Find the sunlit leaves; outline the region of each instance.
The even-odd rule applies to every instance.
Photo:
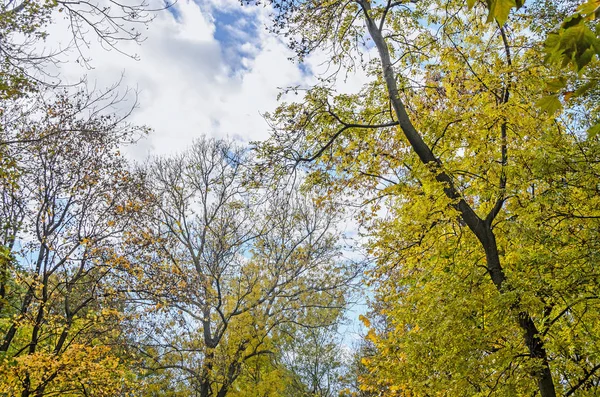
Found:
[[[516,2],[488,3],[488,24],[483,23],[474,2],[467,3],[475,12],[464,16],[462,2],[418,2],[414,6],[385,8],[385,3],[365,5],[371,18],[384,15],[386,20],[375,20],[390,57],[378,47],[383,70],[377,64],[365,67],[371,80],[354,94],[340,94],[328,85],[309,89],[301,102],[282,105],[269,119],[276,130],[263,156],[281,154],[294,165],[307,164],[309,182],[323,197],[361,207],[359,221],[376,265],[368,277],[374,290],[371,313],[361,319],[370,329],[366,338],[377,350],[363,360],[362,390],[392,395],[526,395],[535,393],[543,376],[562,394],[581,393],[585,386],[593,396],[597,379],[580,381],[582,372],[596,370],[596,332],[566,331],[575,324],[591,328],[598,321],[596,301],[588,293],[598,282],[590,278],[597,251],[596,184],[587,179],[596,174],[597,143],[585,138],[585,130],[594,120],[594,96],[598,84],[592,61],[577,44],[594,41],[579,27],[579,19],[569,19],[563,26],[566,35],[559,44],[570,48],[569,58],[581,67],[568,71],[563,64],[544,63],[539,50],[542,42],[529,32],[529,10],[523,9],[507,20],[511,11],[524,5]],[[390,69],[395,73],[398,95],[408,114],[403,115],[391,92]],[[428,162],[423,147],[414,137],[413,127],[436,158]],[[318,30],[332,21],[324,18],[304,22]],[[492,266],[502,267],[502,283],[493,280]],[[385,124],[396,119],[409,118],[400,128]],[[530,329],[540,342],[524,339],[524,329]],[[494,264],[490,247],[497,249],[499,265]],[[585,82],[579,82],[575,74],[585,69]],[[402,35],[406,29],[414,33],[409,41]],[[565,352],[577,346],[577,358]],[[386,72],[387,91],[379,76]],[[377,37],[377,28],[364,33]],[[530,348],[545,345],[547,350]]]
[[[488,11],[487,23],[497,20],[499,25],[503,25],[507,20],[511,10],[514,8],[518,9],[523,6],[523,0],[486,0]],[[468,2],[469,7],[471,7],[474,2]]]

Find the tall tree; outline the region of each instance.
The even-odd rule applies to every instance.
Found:
[[[48,72],[49,66],[65,60],[64,55],[74,49],[78,54],[77,61],[90,67],[89,54],[85,54],[90,40],[98,39],[103,47],[120,51],[119,44],[125,41],[143,41],[139,26],[147,25],[153,18],[156,9],[144,0],[137,2],[123,2],[111,0],[70,1],[38,0],[8,0],[0,2],[0,99],[2,103],[0,110],[0,182],[5,189],[16,189],[18,184],[18,157],[22,147],[17,144],[43,140],[60,132],[70,132],[55,126],[46,129],[45,134],[29,133],[27,137],[14,125],[22,119],[30,120],[31,115],[56,123],[61,122],[56,115],[43,114],[43,110],[53,110],[48,103],[56,100],[54,89],[61,84],[60,75]],[[67,19],[72,39],[65,43],[52,42],[47,31],[48,26],[57,19]],[[9,234],[18,226],[20,213],[9,213],[0,222],[0,227]],[[12,238],[5,235],[4,246],[0,246],[1,262],[6,261],[12,246]],[[169,3],[161,3],[158,9],[168,7]],[[90,96],[83,101],[90,101]]]
[[[345,358],[343,342],[336,323],[335,326],[316,328],[287,328],[285,335],[280,341],[281,347],[280,360],[285,368],[289,371],[291,378],[287,385],[286,396],[311,397],[338,397],[342,389],[342,378],[345,368]]]
[[[316,206],[311,198],[290,190],[272,191],[256,186],[248,176],[249,151],[232,143],[204,138],[196,142],[183,155],[157,159],[151,163],[147,172],[157,205],[150,209],[142,243],[149,247],[139,258],[141,277],[136,291],[140,302],[153,303],[152,317],[163,319],[145,323],[145,334],[140,341],[145,347],[142,352],[147,358],[146,368],[182,379],[180,385],[203,397],[227,395],[242,372],[255,357],[275,354],[277,335],[281,326],[286,324],[319,327],[335,322],[345,301],[346,288],[354,272],[341,260],[334,227],[337,213],[333,208]]]
[[[0,316],[0,393],[8,395],[34,396],[55,395],[114,395],[126,388],[125,369],[117,351],[112,345],[118,340],[121,302],[111,282],[122,266],[116,242],[143,201],[137,195],[137,183],[127,170],[127,164],[119,153],[119,146],[136,138],[143,130],[123,123],[113,115],[96,114],[96,99],[83,92],[73,95],[66,92],[42,109],[42,118],[39,114],[19,120],[14,126],[32,143],[16,143],[19,175],[18,184],[3,184],[2,212],[10,216],[3,243],[10,250],[8,257],[3,257]],[[40,135],[47,135],[42,143],[37,139]],[[56,128],[63,133],[52,133]]]
[[[593,265],[598,251],[595,202],[599,198],[592,175],[597,175],[597,139],[586,139],[571,118],[554,118],[559,108],[545,105],[546,113],[534,106],[547,80],[558,74],[540,59],[542,40],[526,29],[532,15],[524,11],[514,14],[509,23],[485,24],[487,9],[477,6],[469,12],[464,2],[444,1],[394,2],[273,0],[276,31],[285,34],[301,59],[315,49],[328,52],[332,63],[350,68],[361,66],[359,55],[367,53],[378,61],[362,63],[372,80],[356,95],[337,94],[330,79],[306,91],[303,102],[282,105],[270,118],[275,133],[262,147],[262,154],[272,162],[313,163],[311,182],[325,187],[329,195],[344,190],[367,206],[361,219],[373,237],[368,245],[379,263],[371,278],[377,290],[376,312],[389,317],[388,328],[372,331],[369,336],[381,353],[369,362],[381,389],[391,396],[401,392],[426,396],[441,391],[452,394],[520,395],[537,392],[544,397],[596,390],[599,365],[596,329],[598,306]],[[570,332],[575,325],[583,327],[580,331]],[[383,208],[388,216],[378,217]]]

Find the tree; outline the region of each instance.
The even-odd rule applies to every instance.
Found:
[[[240,374],[228,396],[233,397],[244,397],[249,395],[259,397],[287,397],[286,391],[293,380],[293,375],[284,367],[277,362],[276,358],[271,355],[260,355],[246,361]],[[278,342],[275,343],[277,350],[282,349]]]
[[[0,316],[0,394],[33,396],[56,395],[114,395],[127,389],[126,371],[118,343],[122,306],[121,296],[111,285],[124,265],[118,250],[118,239],[144,201],[137,195],[138,183],[128,171],[126,161],[119,155],[119,147],[137,137],[145,130],[125,124],[116,116],[96,114],[95,98],[82,91],[75,95],[65,92],[44,108],[41,117],[24,118],[9,126],[28,138],[10,147],[16,149],[15,159],[18,163],[18,184],[3,184],[2,212],[9,215],[3,243],[7,250],[3,257]],[[43,143],[38,138],[45,135]],[[56,129],[62,133],[50,133]]]
[[[50,64],[60,62],[62,55],[72,50],[76,50],[78,54],[77,62],[89,67],[90,58],[85,52],[94,37],[105,48],[122,52],[119,47],[119,43],[126,41],[142,42],[143,38],[138,27],[146,25],[153,19],[154,13],[169,6],[167,2],[158,7],[153,7],[145,0],[138,2],[123,2],[114,0],[66,1],[43,0],[39,1],[23,0],[8,0],[0,3],[0,95],[3,99],[21,96],[36,90],[41,86],[57,86],[60,82],[59,76],[49,74],[47,68]],[[55,43],[50,50],[43,46],[49,36],[46,30],[47,26],[58,18],[63,18],[68,21],[68,26],[71,32],[71,40],[67,43]]]
[[[344,369],[345,359],[343,349],[343,342],[338,333],[337,326],[322,328],[308,328],[286,329],[286,335],[280,342],[281,356],[280,360],[290,373],[291,379],[287,388],[286,396],[311,397],[338,397],[342,388],[342,377]]]
[[[269,117],[275,133],[261,148],[263,157],[271,163],[312,164],[310,180],[331,195],[344,191],[366,206],[360,219],[372,237],[368,246],[379,264],[371,276],[376,289],[379,313],[388,316],[391,329],[372,330],[370,337],[380,353],[368,363],[384,394],[430,395],[435,393],[517,395],[539,393],[543,397],[581,393],[584,385],[592,396],[598,383],[597,337],[594,332],[598,311],[593,266],[598,250],[595,206],[598,195],[591,175],[597,175],[597,140],[584,138],[571,117],[554,118],[558,108],[546,107],[546,113],[533,105],[543,94],[544,83],[558,73],[539,58],[543,42],[526,30],[531,15],[525,10],[515,14],[509,23],[484,24],[486,9],[476,6],[470,13],[462,2],[418,2],[321,1],[309,2],[273,1],[276,31],[288,36],[300,59],[315,49],[326,51],[334,64],[349,67],[360,66],[358,55],[368,51],[378,60],[362,64],[372,79],[358,95],[337,94],[330,78],[307,90],[301,103],[284,104]],[[566,331],[577,324],[588,331]],[[587,236],[578,241],[575,230]],[[384,208],[388,216],[376,216]],[[578,250],[584,240],[586,250]]]
[[[34,133],[27,137],[22,136],[24,132],[15,127],[23,118],[42,117],[46,122],[61,123],[56,115],[42,113],[46,110],[52,111],[53,106],[47,103],[57,100],[53,89],[60,85],[60,76],[48,74],[48,65],[60,63],[62,55],[75,48],[79,55],[77,61],[89,67],[90,58],[84,52],[93,36],[106,48],[120,51],[118,44],[124,41],[140,42],[143,38],[138,28],[152,21],[154,9],[144,0],[138,3],[112,1],[66,1],[44,0],[39,1],[25,0],[7,0],[0,3],[0,100],[2,104],[0,115],[2,122],[0,129],[0,182],[6,191],[18,189],[19,170],[17,158],[22,147],[16,144],[30,143],[34,140],[41,141],[60,132],[71,133],[53,125],[42,134]],[[22,214],[19,209],[16,213],[7,213],[0,224],[5,232],[4,246],[0,246],[2,269],[6,268],[14,240],[10,235],[15,233]],[[48,50],[43,46],[48,38],[47,26],[59,16],[68,19],[72,37],[70,43],[53,43],[53,49]],[[82,100],[89,102],[82,108],[89,107],[92,95]],[[114,87],[106,91],[107,96],[114,94]],[[99,97],[93,100],[97,102],[108,99]],[[0,279],[6,280],[3,272]],[[69,113],[62,117],[73,117]],[[8,209],[17,208],[9,204]],[[170,5],[165,3],[163,8]]]
[[[342,377],[342,383],[344,387],[340,393],[340,397],[376,397],[381,395],[381,389],[378,384],[378,379],[369,373],[369,368],[365,365],[370,359],[378,354],[377,349],[373,343],[366,339],[362,339],[354,349],[346,370]]]
[[[146,369],[176,380],[175,391],[185,388],[190,394],[221,397],[235,391],[235,380],[262,356],[273,355],[277,350],[278,331],[285,324],[319,327],[334,323],[344,305],[347,285],[353,275],[352,268],[341,260],[334,228],[336,212],[333,208],[316,206],[311,199],[289,189],[273,191],[256,186],[247,175],[250,165],[248,151],[227,141],[205,139],[196,142],[183,155],[156,159],[147,170],[151,191],[155,196],[156,206],[148,209],[148,218],[138,242],[145,248],[135,260],[139,265],[140,278],[134,288],[139,303],[149,305],[153,320],[142,321],[139,327],[145,332],[139,338]]]

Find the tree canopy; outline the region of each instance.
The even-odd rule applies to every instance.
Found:
[[[380,352],[365,362],[370,369],[364,388],[390,395],[466,394],[471,395],[528,395],[536,392],[543,396],[596,393],[598,362],[594,331],[598,320],[597,281],[594,265],[597,252],[597,166],[598,142],[594,132],[596,104],[589,93],[595,84],[579,90],[577,100],[547,93],[554,79],[580,84],[583,69],[593,80],[597,58],[592,57],[597,39],[583,21],[595,8],[585,4],[563,22],[557,34],[530,30],[531,21],[541,15],[524,7],[509,14],[506,4],[488,3],[486,7],[458,2],[283,1],[274,3],[278,12],[274,29],[289,36],[300,58],[315,50],[325,51],[334,64],[356,68],[358,52],[371,54],[372,60],[361,65],[372,78],[358,94],[338,94],[331,79],[307,90],[303,102],[284,104],[269,117],[276,133],[261,147],[262,155],[295,167],[306,163],[313,173],[308,179],[328,196],[359,190],[364,208],[361,220],[370,238],[368,245],[377,264],[370,274],[375,292],[372,316],[382,317],[383,328],[371,325],[368,337]],[[571,53],[565,38],[554,48],[555,35],[574,36],[576,19],[584,36],[573,38],[579,49]],[[554,59],[564,59],[559,66],[575,65],[572,71],[556,68]],[[592,49],[581,51],[588,39]]]
[[[247,145],[226,139],[201,138],[184,151],[134,164],[120,152],[151,130],[126,122],[130,113],[116,114],[112,107],[121,100],[118,85],[103,91],[58,86],[43,78],[45,67],[59,54],[35,52],[48,37],[46,28],[56,15],[68,15],[75,50],[92,37],[115,49],[121,41],[141,39],[134,25],[151,21],[153,10],[147,3],[5,1],[0,9],[0,325],[0,395],[41,396],[359,397],[430,396],[594,396],[600,394],[600,231],[599,2],[493,0],[484,2],[449,0],[269,0],[270,31],[286,41],[299,63],[316,55],[326,59],[327,74],[317,75],[312,86],[287,88],[278,108],[264,115],[272,133],[267,140]],[[348,341],[347,315],[366,329],[356,347]],[[364,76],[364,83],[353,92],[339,90],[340,82],[353,72]],[[360,240],[345,245],[341,223],[352,217]],[[369,307],[361,316],[349,309],[355,299]],[[358,260],[357,249],[366,249],[368,261]],[[79,62],[90,62],[82,51]]]

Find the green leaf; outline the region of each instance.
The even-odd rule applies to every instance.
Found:
[[[551,115],[562,109],[562,105],[557,95],[549,95],[542,98],[536,102],[536,106],[547,112]]]
[[[580,71],[590,62],[595,54],[595,53],[594,49],[590,47],[590,48],[586,49],[583,53],[576,58],[576,60],[577,70]]]
[[[598,0],[588,0],[588,1],[580,5],[577,9],[577,11],[583,14],[593,17],[600,7],[600,1]]]
[[[563,23],[561,27],[564,29],[568,29],[575,26],[580,24],[583,20],[583,17],[578,13],[576,13],[566,18]]]
[[[504,25],[509,15],[512,8],[519,8],[515,0],[487,0],[489,11],[487,21],[488,23],[493,21],[494,19],[497,20],[500,25]]]
[[[589,128],[587,133],[589,138],[592,139],[596,137],[600,134],[600,123],[598,124],[596,124]]]
[[[547,82],[546,83],[547,89],[550,91],[555,92],[559,91],[565,87],[566,85],[566,78],[564,77],[558,77],[560,78],[553,79]]]
[[[589,28],[580,14],[574,14],[566,19],[561,28],[556,32],[550,33],[545,42],[546,62],[559,64],[565,67],[571,64],[575,67],[577,71],[580,71],[591,62],[595,55],[599,53],[600,45],[600,41],[595,33]]]
[[[597,83],[596,81],[588,81],[588,82],[579,87],[575,92],[574,96],[579,96],[583,95],[593,88],[596,87]]]

